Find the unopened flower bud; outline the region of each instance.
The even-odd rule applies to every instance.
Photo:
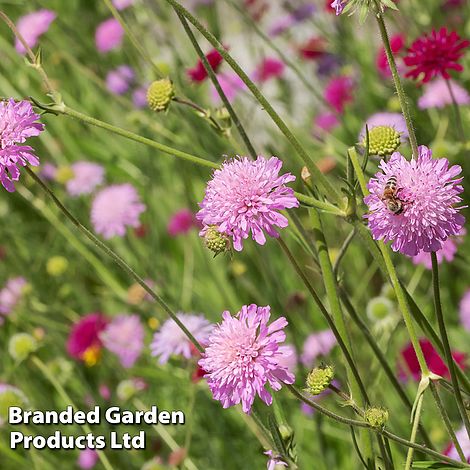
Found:
[[[365,412],[365,421],[375,428],[383,428],[387,422],[389,418],[389,413],[386,409],[379,407],[370,407]]]
[[[376,126],[369,130],[369,152],[371,155],[388,156],[397,150],[400,145],[400,133],[390,126]],[[365,135],[362,143],[363,147],[367,145],[367,136]]]
[[[224,125],[224,127],[230,127],[231,123],[231,119],[230,114],[227,109],[227,108],[224,107],[220,107],[215,110],[215,117],[218,121],[222,121]]]
[[[334,374],[334,368],[331,366],[321,366],[314,369],[308,374],[306,382],[307,387],[307,391],[313,395],[318,395],[328,388],[333,378]]]
[[[169,78],[165,78],[154,81],[149,87],[147,91],[147,101],[150,108],[154,111],[158,112],[165,111],[168,107],[171,101],[175,95],[174,87],[172,82]]]
[[[69,166],[62,166],[58,167],[55,173],[55,180],[60,183],[63,184],[67,183],[70,180],[74,177],[74,173],[71,167]]]
[[[133,379],[122,380],[118,385],[116,391],[117,396],[120,400],[125,401],[129,400],[139,392],[145,389],[146,385],[144,381],[140,379],[132,378]]]
[[[47,261],[46,268],[47,273],[51,276],[56,277],[60,276],[67,271],[69,265],[68,261],[65,257],[61,256],[53,256]]]
[[[17,388],[7,384],[0,384],[0,425],[4,424],[8,419],[9,408],[16,406],[21,408],[25,408],[28,404],[28,400],[21,390],[17,389]]]
[[[301,177],[304,182],[308,185],[311,184],[311,175],[309,170],[305,165],[301,170]]]
[[[229,239],[227,235],[219,232],[217,225],[207,226],[206,232],[204,235],[204,242],[206,247],[214,253],[214,257],[223,252],[229,251],[230,247],[230,243]]]
[[[394,304],[389,298],[385,297],[375,297],[368,302],[366,311],[369,318],[373,321],[378,321],[382,320],[386,318],[394,312]]]
[[[14,360],[18,361],[22,361],[28,357],[32,353],[37,350],[38,344],[35,338],[31,335],[27,333],[17,333],[12,336],[9,341],[8,346],[8,350],[10,355]]]

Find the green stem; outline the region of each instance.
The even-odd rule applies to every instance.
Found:
[[[56,379],[47,366],[36,356],[32,356],[31,360],[49,381],[59,394],[64,402],[68,403],[72,406],[75,411],[79,410],[60,383]],[[102,451],[97,449],[97,453],[100,460],[106,470],[114,470],[110,463],[106,456]],[[88,434],[92,432],[88,425],[82,425],[81,427],[86,434]]]
[[[342,260],[346,254],[347,251],[356,234],[356,230],[354,226],[353,228],[344,241],[336,258],[335,262],[333,266],[333,272],[335,276],[336,277],[337,277],[338,271]]]
[[[188,99],[179,97],[175,97],[171,100],[177,103],[191,108],[195,110],[202,116],[206,119],[209,120],[212,125],[218,132],[223,133],[224,129],[220,125],[218,122],[208,111],[192,101]]]
[[[346,214],[340,209],[332,204],[328,202],[324,201],[296,192],[295,191],[295,195],[299,201],[299,202],[308,207],[313,207],[322,211],[342,217]]]
[[[462,397],[456,372],[456,367],[454,363],[447,332],[443,315],[440,296],[439,275],[439,270],[436,252],[431,252],[433,289],[435,313],[438,323],[440,334],[444,348],[446,361],[450,374],[452,386],[458,409],[468,434],[470,439],[470,423],[463,401]]]
[[[412,431],[410,439],[410,443],[415,443],[417,432],[418,427],[420,420],[422,409],[422,405],[424,397],[424,393],[421,393],[417,399],[416,409],[414,410]],[[410,470],[413,460],[414,448],[410,447],[408,450],[405,466],[405,470]]]
[[[194,16],[175,0],[166,0],[174,9],[185,17],[208,41],[221,55],[246,85],[251,92],[294,148],[309,170],[312,176],[313,181],[320,186],[329,199],[339,205],[342,204],[342,195],[327,179],[313,162],[311,158],[304,148],[269,102],[253,82],[217,39],[214,35],[209,32]]]
[[[418,146],[416,136],[413,125],[408,101],[397,68],[394,56],[391,47],[387,30],[381,9],[376,0],[374,0],[376,9],[375,14],[388,62],[392,75],[393,80],[397,93],[399,101],[409,134],[409,138],[412,150],[413,158],[418,159]]]
[[[159,295],[152,289],[146,283],[124,260],[100,240],[90,231],[77,220],[68,210],[55,195],[52,191],[30,168],[26,166],[25,170],[31,177],[52,200],[57,207],[72,224],[105,254],[111,258],[115,264],[119,267],[139,284],[161,307],[175,322],[197,349],[202,353],[204,350],[196,339]]]

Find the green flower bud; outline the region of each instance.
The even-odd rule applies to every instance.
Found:
[[[389,298],[385,297],[376,297],[371,299],[367,305],[366,311],[369,318],[374,321],[378,321],[382,320],[386,318],[393,313],[395,309],[393,302]]]
[[[167,109],[175,95],[174,87],[172,82],[169,78],[165,78],[154,81],[149,87],[147,91],[147,101],[150,108],[154,111],[159,112],[164,111]]]
[[[314,395],[318,395],[328,388],[334,376],[334,368],[331,366],[322,366],[313,369],[308,375],[306,380],[307,390],[310,394]]]
[[[47,365],[51,373],[62,385],[68,382],[73,373],[73,369],[74,367],[72,363],[60,356],[47,363]]]
[[[230,250],[230,242],[229,238],[226,234],[220,233],[216,224],[208,227],[204,236],[204,242],[206,247],[214,253],[214,257],[221,253],[226,252]]]
[[[51,276],[56,277],[60,276],[67,271],[69,265],[68,261],[65,257],[61,256],[54,256],[47,261],[46,268],[47,273]]]
[[[28,357],[32,353],[37,350],[38,344],[35,338],[31,335],[27,333],[17,333],[12,336],[9,341],[8,348],[9,353],[12,358],[17,361],[22,361]]]
[[[28,405],[28,400],[22,391],[10,385],[4,384],[0,384],[0,425],[4,424],[8,419],[8,413],[10,407],[17,406],[23,408]]]
[[[390,126],[376,126],[369,130],[369,152],[371,155],[388,156],[397,150],[400,145],[400,133]],[[367,136],[364,136],[362,144],[365,148],[367,144]]]
[[[365,421],[375,428],[383,428],[387,422],[389,418],[389,413],[386,409],[379,407],[370,407],[365,412]]]

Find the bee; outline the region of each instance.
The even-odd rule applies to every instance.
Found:
[[[381,199],[384,203],[388,210],[392,212],[395,215],[402,214],[405,208],[406,202],[401,200],[398,196],[400,189],[397,189],[397,180],[395,176],[391,176],[386,183]]]

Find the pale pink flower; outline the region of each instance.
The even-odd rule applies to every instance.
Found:
[[[135,0],[113,0],[113,4],[117,10],[123,10],[126,8],[127,8],[133,4]]]
[[[114,18],[110,18],[100,23],[96,30],[95,37],[95,43],[98,51],[102,53],[108,52],[120,46],[122,42],[124,34],[124,30],[118,21]]]
[[[91,470],[95,466],[98,461],[98,454],[96,450],[88,448],[80,451],[77,463],[80,468],[84,470]]]
[[[453,101],[447,85],[448,83],[450,85],[456,101],[458,105],[470,105],[470,96],[466,89],[465,89],[452,79],[447,80],[440,77],[424,85],[424,90],[423,94],[418,101],[418,106],[420,109],[439,108],[443,108],[448,105],[452,105]]]
[[[324,356],[328,355],[337,343],[334,333],[329,329],[310,334],[306,339],[303,346],[303,350],[300,359],[303,365],[308,368],[312,367],[319,356]]]
[[[50,10],[42,9],[21,17],[16,24],[17,29],[29,47],[31,48],[35,47],[40,36],[44,34],[49,29],[50,25],[56,17],[56,13]],[[26,50],[20,40],[16,37],[15,44],[16,50],[21,54],[25,54]]]
[[[461,299],[459,309],[460,321],[464,328],[468,331],[470,331],[470,289],[468,289]]]
[[[0,291],[0,324],[4,323],[3,322],[3,316],[7,316],[11,314],[21,299],[24,289],[28,282],[22,277],[11,277],[6,283],[4,287]]]
[[[92,193],[96,187],[103,183],[104,177],[104,168],[100,165],[92,162],[84,161],[80,161],[72,164],[71,167],[73,173],[73,177],[66,182],[66,191],[72,196],[78,196]]]

